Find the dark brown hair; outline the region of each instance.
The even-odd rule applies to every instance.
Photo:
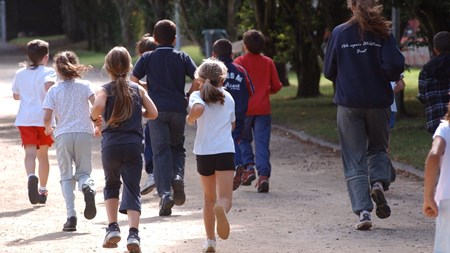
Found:
[[[433,39],[433,45],[439,52],[440,53],[446,53],[450,52],[450,33],[446,31],[441,31],[436,34]]]
[[[246,32],[245,32],[243,36],[243,40],[245,45],[249,52],[253,53],[254,54],[259,54],[263,51],[264,47],[264,36],[260,31],[256,30],[250,30]]]
[[[108,73],[113,81],[112,89],[113,95],[115,95],[115,100],[111,116],[107,123],[109,125],[113,127],[117,127],[120,123],[130,118],[132,114],[133,104],[132,95],[133,91],[129,86],[126,78],[132,67],[131,62],[131,57],[129,53],[126,48],[122,47],[115,47],[109,51],[105,58],[104,68]]]
[[[204,60],[202,64],[196,69],[195,76],[197,78],[203,83],[200,93],[203,100],[207,103],[217,103],[224,104],[224,100],[225,96],[221,91],[217,89],[223,82],[226,78],[228,70],[224,63],[220,61],[215,59],[211,58]]]
[[[213,52],[215,53],[216,57],[230,57],[232,53],[232,45],[230,41],[226,39],[218,39],[213,45]]]
[[[27,65],[33,67],[37,67],[43,59],[49,52],[49,43],[45,41],[37,39],[28,42],[27,47],[27,55],[30,62],[25,65]]]
[[[172,44],[176,36],[176,24],[170,20],[165,19],[167,20],[161,20],[156,23],[154,27],[154,38],[158,44]]]
[[[141,55],[146,52],[155,50],[157,46],[157,45],[155,42],[153,37],[148,33],[147,33],[143,35],[143,36],[136,44],[136,52],[140,55]]]
[[[54,57],[54,64],[55,68],[62,79],[66,80],[68,79],[81,78],[82,74],[83,74],[92,68],[92,66],[88,66],[79,64],[79,60],[77,56],[74,52],[70,51],[64,51],[62,52],[58,52]]]
[[[374,34],[384,39],[388,37],[390,33],[391,22],[386,20],[382,15],[383,6],[380,4],[378,4],[378,0],[347,0],[347,5],[349,9],[352,9],[354,15],[350,18],[349,22],[353,23],[357,23],[359,27],[361,36],[362,37],[365,32],[369,32]]]

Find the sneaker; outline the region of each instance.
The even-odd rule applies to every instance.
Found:
[[[359,216],[359,221],[356,225],[356,229],[359,230],[369,230],[372,226],[371,217],[371,213],[368,211],[365,210],[361,212]]]
[[[156,186],[153,174],[148,174],[147,180],[142,188],[141,195],[145,195],[149,193],[154,190]]]
[[[202,252],[216,252],[216,241],[207,239],[203,245],[202,250]]]
[[[39,183],[38,177],[34,175],[30,175],[28,178],[28,194],[29,200],[31,204],[37,204],[39,201],[40,197],[38,191],[38,181]]]
[[[172,182],[173,194],[173,198],[175,205],[182,205],[185,203],[186,197],[184,189],[184,182],[181,176],[177,175]]]
[[[77,221],[77,217],[73,216],[69,218],[68,218],[66,222],[63,226],[63,231],[69,232],[76,231]]]
[[[382,183],[378,182],[376,182],[372,187],[371,196],[376,205],[376,215],[381,219],[383,219],[388,218],[391,214],[391,210],[387,203],[386,198],[385,199]]]
[[[246,186],[251,185],[251,182],[256,179],[255,170],[253,169],[249,169],[251,170],[245,170],[243,174],[242,175],[241,180],[242,180],[241,184]]]
[[[130,253],[141,253],[140,242],[140,238],[136,232],[131,232],[130,230],[130,232],[127,239],[127,248],[129,252]]]
[[[39,195],[39,202],[37,203],[44,204],[45,204],[47,199],[48,191],[49,190],[43,190],[39,189],[38,191]]]
[[[216,229],[217,233],[221,239],[225,239],[224,240],[228,238],[230,231],[230,227],[224,208],[221,206],[215,206],[214,209],[213,209],[216,220],[217,226],[216,224]]]
[[[120,231],[119,225],[115,222],[114,222],[110,224],[109,224],[107,229],[106,230],[106,235],[103,243],[103,247],[106,248],[116,248],[118,247],[117,243],[121,240]]]
[[[261,193],[265,193],[269,192],[269,180],[268,176],[260,176],[256,185],[254,186],[257,187],[257,192]]]
[[[95,192],[96,193],[91,187],[87,185],[83,185],[82,190],[82,191],[84,195],[85,206],[84,213],[84,217],[89,220],[94,218],[96,215]]]
[[[236,168],[234,177],[233,182],[233,191],[239,188],[240,184],[241,184],[242,180],[241,178],[243,173],[244,173],[245,169],[242,165],[238,165]]]
[[[160,206],[159,216],[170,216],[172,212],[171,208],[173,207],[175,203],[174,200],[170,194],[164,194],[160,201],[159,208]]]

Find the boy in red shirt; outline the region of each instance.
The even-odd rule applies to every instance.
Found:
[[[253,82],[255,89],[255,93],[250,97],[248,107],[243,134],[240,144],[243,162],[247,168],[242,176],[242,185],[251,185],[251,182],[256,179],[255,166],[258,172],[259,179],[256,185],[258,192],[269,192],[269,179],[271,174],[270,153],[269,148],[271,128],[271,108],[269,96],[278,92],[282,86],[277,73],[274,62],[268,57],[261,54],[264,47],[264,36],[260,31],[254,30],[250,30],[244,33],[244,49],[246,54],[235,59],[234,62],[244,67]],[[255,142],[255,154],[253,151],[252,144],[253,138]]]

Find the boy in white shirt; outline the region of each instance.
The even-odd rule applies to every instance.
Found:
[[[28,195],[29,199],[32,204],[45,204],[48,192],[46,186],[49,174],[49,169],[48,148],[53,144],[53,139],[49,136],[45,135],[43,117],[44,113],[42,106],[47,90],[56,82],[56,73],[54,69],[46,66],[48,62],[49,54],[49,46],[47,42],[40,40],[32,40],[27,45],[27,55],[30,63],[24,63],[20,69],[16,72],[12,86],[13,98],[20,101],[19,109],[16,117],[15,124],[19,129],[25,153],[25,157],[24,161],[26,172],[28,176]],[[35,175],[36,159],[38,160],[38,170],[39,178]]]

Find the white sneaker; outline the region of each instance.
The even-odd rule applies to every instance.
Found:
[[[359,221],[356,225],[356,229],[359,230],[369,230],[372,226],[371,217],[371,213],[368,211],[365,210],[361,212],[359,216]]]
[[[204,244],[202,248],[203,250],[203,252],[216,252],[216,241],[207,239]]]
[[[141,193],[141,195],[145,195],[151,192],[156,187],[154,178],[153,174],[148,174],[148,178],[147,178],[146,182],[142,188]]]

